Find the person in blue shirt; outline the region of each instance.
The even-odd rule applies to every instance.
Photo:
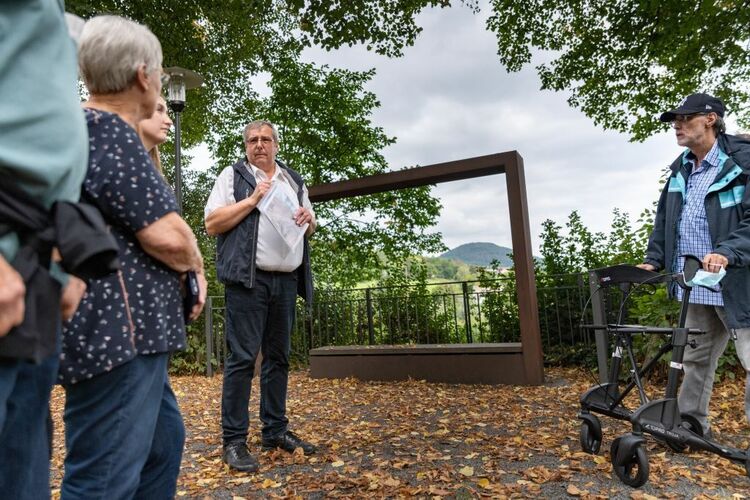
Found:
[[[77,90],[76,48],[66,26],[62,0],[7,0],[0,3],[0,121],[0,179],[9,180],[48,210],[57,201],[78,202],[87,161],[87,135]],[[43,499],[49,497],[49,438],[47,424],[49,398],[58,365],[58,353],[53,351],[38,363],[14,357],[0,346],[0,496],[5,499]],[[19,282],[19,275],[10,267],[17,255],[20,242],[18,233],[9,230],[0,222],[0,340],[7,340],[15,334],[9,329],[20,324],[24,313],[24,284]],[[61,287],[67,284],[64,295],[68,310],[74,310],[84,288],[81,281],[67,276],[49,262],[40,264],[50,268]],[[54,317],[54,322],[59,337],[60,311],[46,311]]]
[[[696,346],[686,348],[683,361],[684,375],[678,398],[679,411],[692,415],[702,424],[704,436],[710,434],[708,411],[718,361],[731,337],[734,341],[738,356],[746,372],[750,367],[750,188],[750,142],[743,138],[726,134],[724,121],[725,105],[720,99],[704,93],[695,93],[683,100],[678,107],[661,115],[660,120],[672,124],[678,144],[687,149],[671,164],[671,174],[661,194],[645,260],[641,267],[650,270],[666,269],[678,273],[683,269],[686,253],[702,259],[704,270],[710,272],[726,271],[719,292],[696,286],[690,296],[686,326],[706,331],[706,335],[693,335],[690,339]],[[745,412],[750,421],[750,376],[747,377],[745,399]],[[677,288],[676,298],[682,299],[681,289]]]

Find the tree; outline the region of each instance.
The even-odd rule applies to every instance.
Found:
[[[547,53],[552,59],[537,66],[543,89],[572,91],[569,102],[603,127],[627,132],[640,141],[665,127],[656,120],[659,113],[675,105],[684,96],[699,89],[711,92],[726,100],[734,110],[747,109],[750,97],[747,85],[750,75],[750,10],[745,2],[734,0],[714,0],[689,4],[675,0],[651,1],[489,0],[488,29],[497,35],[499,60],[510,71],[517,71],[532,61],[533,54]],[[203,141],[220,116],[243,110],[236,107],[243,95],[252,94],[247,85],[248,77],[270,69],[280,58],[299,55],[302,48],[313,44],[330,50],[345,45],[359,44],[388,57],[400,56],[404,47],[412,44],[421,31],[415,17],[426,8],[448,8],[453,3],[462,3],[478,13],[479,0],[355,0],[343,2],[288,0],[229,0],[221,2],[206,0],[163,0],[158,3],[147,0],[68,0],[67,9],[86,17],[102,12],[118,13],[148,24],[163,42],[166,65],[178,62],[208,76],[208,84],[186,112],[187,145]],[[750,117],[746,111],[738,114],[742,126],[750,126]]]
[[[272,96],[259,102],[261,114],[280,124],[283,141],[281,156],[292,165],[299,165],[304,176],[311,184],[326,183],[385,172],[388,168],[380,150],[396,141],[379,128],[372,125],[369,116],[379,104],[374,94],[362,90],[374,71],[358,72],[317,67],[289,59],[281,61],[272,69],[270,83]],[[359,282],[376,278],[382,259],[401,261],[414,254],[443,251],[440,234],[427,232],[427,228],[435,225],[441,205],[438,200],[429,195],[431,189],[423,187],[327,202],[316,206],[316,215],[323,222],[313,241],[313,269],[320,286],[352,286]]]
[[[461,261],[457,260],[440,257],[426,257],[424,260],[427,270],[428,278],[451,281],[467,281],[475,279],[472,266]]]
[[[750,100],[747,84],[750,74],[750,11],[746,1],[713,0],[690,3],[674,0],[647,1],[509,0],[490,0],[493,12],[486,26],[498,36],[498,56],[508,70],[517,71],[530,62],[533,54],[546,50],[553,59],[537,66],[543,89],[573,91],[568,103],[580,109],[602,127],[630,133],[635,140],[641,140],[666,127],[657,120],[660,113],[675,106],[685,96],[696,91],[708,91],[724,99],[733,110],[746,110]],[[750,126],[750,115],[745,111],[738,114],[741,126]]]
[[[542,241],[540,249],[542,257],[537,270],[538,275],[550,277],[554,275],[580,273],[591,269],[619,264],[636,264],[642,262],[647,242],[648,234],[640,229],[633,230],[627,213],[614,208],[610,233],[593,232],[586,227],[577,211],[570,212],[566,226],[566,232],[562,233],[562,227],[551,220],[545,220],[543,224]],[[639,219],[640,224],[647,224]]]
[[[363,89],[374,73],[325,68],[299,62],[303,47],[315,43],[330,49],[344,44],[361,43],[385,55],[399,55],[402,47],[412,42],[421,29],[412,21],[415,14],[425,7],[450,5],[446,0],[401,0],[397,4],[384,0],[365,0],[338,4],[289,0],[249,1],[165,0],[157,3],[146,0],[68,0],[67,9],[85,18],[101,13],[124,15],[149,26],[162,43],[165,66],[177,65],[192,68],[205,76],[205,86],[190,92],[188,105],[183,114],[183,146],[187,148],[205,141],[217,162],[207,174],[186,175],[184,190],[184,213],[194,230],[204,239],[202,209],[218,170],[234,163],[242,154],[241,127],[251,119],[263,117],[279,123],[283,137],[281,157],[302,174],[310,185],[385,172],[389,167],[379,151],[396,141],[370,122],[369,116],[379,104],[375,96]],[[435,224],[440,206],[427,187],[316,205],[321,226],[313,246],[314,273],[321,284],[350,285],[368,277],[361,274],[376,267],[378,253],[395,260],[414,253],[442,251],[441,236],[426,230]],[[270,74],[271,95],[263,98],[250,84],[252,77]],[[167,176],[172,180],[170,144],[163,146]],[[208,239],[201,244],[210,259],[214,248]]]
[[[477,268],[480,289],[483,291],[482,313],[484,317],[484,323],[488,326],[488,342],[520,342],[520,325],[516,283],[515,278],[515,267],[503,275],[501,271],[502,267],[499,261],[493,259],[489,268]],[[498,278],[502,275],[502,279]]]
[[[610,232],[606,234],[589,230],[576,210],[570,213],[564,231],[561,226],[548,219],[543,224],[541,251],[542,257],[536,268],[537,285],[541,324],[557,330],[559,336],[571,339],[570,345],[561,349],[559,345],[544,345],[548,358],[564,360],[568,355],[577,360],[593,356],[593,351],[587,352],[574,344],[582,338],[578,325],[585,321],[584,304],[589,305],[590,293],[585,274],[588,270],[620,264],[636,264],[642,262],[648,236],[641,229],[633,230],[627,213],[614,208]],[[578,304],[580,309],[570,308],[570,304]]]
[[[149,25],[162,42],[166,66],[177,65],[193,68],[207,77],[205,86],[192,93],[183,117],[183,140],[186,148],[205,141],[217,162],[210,174],[232,163],[240,153],[238,138],[242,125],[252,117],[272,116],[286,129],[283,156],[313,184],[381,172],[388,169],[379,151],[396,140],[369,122],[369,115],[378,105],[376,98],[363,90],[372,73],[320,68],[299,62],[302,49],[313,44],[328,49],[357,43],[388,57],[400,56],[404,47],[413,43],[421,30],[415,18],[423,9],[450,7],[451,0],[353,0],[349,2],[286,0],[230,0],[219,2],[204,0],[68,0],[67,9],[86,18],[104,11],[124,15]],[[680,97],[701,87],[727,99],[735,110],[747,103],[746,82],[750,68],[747,45],[750,10],[741,8],[740,2],[703,2],[694,6],[670,0],[665,2],[598,2],[490,0],[487,27],[497,35],[500,60],[510,71],[518,71],[538,51],[552,51],[555,59],[538,67],[544,89],[572,89],[571,103],[606,128],[628,131],[641,140],[662,127],[655,118],[659,111],[674,105]],[[423,189],[324,204],[319,208],[325,225],[321,230],[317,251],[325,251],[327,260],[316,271],[326,282],[351,284],[353,275],[376,264],[376,249],[394,258],[416,252],[425,253],[439,250],[440,236],[426,231],[436,218],[440,205]],[[250,82],[259,75],[270,75],[273,96],[263,99]],[[198,188],[197,207],[185,207],[199,212],[211,179],[198,185],[186,185],[186,191]],[[460,0],[475,11],[479,11],[479,0]]]
[[[451,7],[451,0],[351,0],[344,2],[334,2],[323,0],[288,0],[285,4],[300,20],[300,27],[303,33],[302,39],[305,44],[315,44],[329,50],[344,45],[364,44],[368,49],[391,57],[400,56],[404,46],[412,45],[416,37],[423,29],[415,24],[415,16],[426,7]],[[460,0],[462,4],[466,5],[478,12],[478,0]]]

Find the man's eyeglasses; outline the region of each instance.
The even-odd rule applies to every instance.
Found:
[[[245,140],[246,144],[253,146],[260,144],[264,146],[268,146],[272,144],[273,143],[273,139],[268,137],[253,137]]]
[[[671,123],[686,123],[690,121],[694,118],[698,116],[705,116],[708,114],[706,113],[693,113],[695,114],[679,115],[675,115],[675,116],[671,121]]]

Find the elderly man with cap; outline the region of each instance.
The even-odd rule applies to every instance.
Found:
[[[734,341],[738,356],[747,373],[750,368],[750,191],[747,187],[750,179],[750,141],[726,134],[724,120],[725,107],[721,100],[705,93],[695,93],[684,99],[676,109],[663,113],[659,120],[672,124],[678,144],[686,149],[671,165],[671,173],[660,198],[645,261],[639,267],[651,270],[664,269],[679,273],[683,268],[686,255],[694,255],[702,259],[704,271],[726,273],[717,292],[699,286],[693,289],[687,314],[687,326],[705,331],[705,335],[690,336],[693,348],[686,348],[684,358],[684,377],[678,399],[680,411],[694,416],[702,424],[704,436],[710,433],[708,409],[718,361],[731,337]],[[750,378],[749,374],[745,394],[745,412],[750,421]],[[682,299],[681,288],[676,289],[677,298]]]

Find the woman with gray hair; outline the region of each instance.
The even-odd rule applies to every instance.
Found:
[[[89,164],[81,195],[101,211],[120,247],[121,273],[112,278],[92,281],[74,317],[65,325],[59,379],[66,391],[65,422],[67,452],[61,498],[173,498],[175,493],[184,441],[184,426],[167,374],[169,353],[185,348],[185,319],[198,317],[206,297],[202,258],[191,230],[179,215],[173,192],[156,170],[135,130],[139,122],[153,115],[162,90],[162,54],[159,40],[144,26],[120,17],[102,16],[87,21],[80,38],[79,65],[91,98],[84,104],[89,134]],[[200,286],[199,303],[190,311],[183,311],[180,276],[189,271],[198,272]]]

